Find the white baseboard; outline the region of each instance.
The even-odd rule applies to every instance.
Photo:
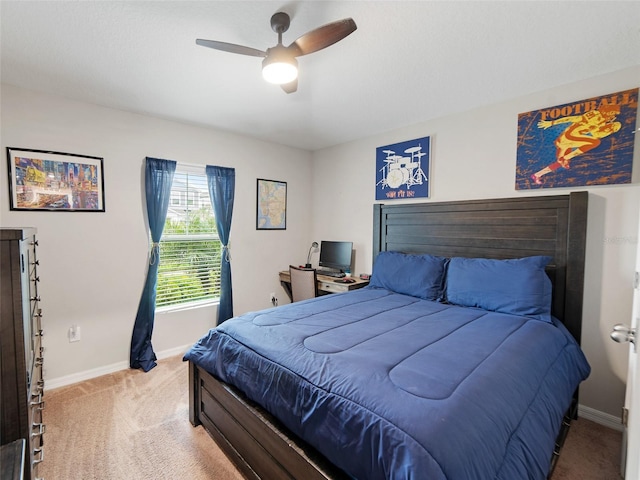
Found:
[[[619,431],[623,431],[623,426],[620,418],[582,405],[578,405],[578,416],[615,430]]]
[[[45,379],[45,390],[48,390],[66,386],[105,375],[128,369],[130,368],[128,360],[108,365],[65,376],[52,379]],[[192,345],[192,344],[181,346],[160,352],[156,352],[156,356],[158,360],[185,353]]]

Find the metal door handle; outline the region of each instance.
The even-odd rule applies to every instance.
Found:
[[[614,326],[610,336],[613,340],[619,343],[628,342],[633,343],[635,351],[636,330],[626,325],[622,324],[618,324]]]

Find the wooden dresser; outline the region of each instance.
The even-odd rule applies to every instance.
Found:
[[[37,480],[37,465],[43,460],[43,436],[45,428],[43,420],[44,396],[42,333],[39,288],[36,229],[31,228],[0,229],[0,421],[0,445],[5,445],[20,439],[25,439],[24,466],[24,479]]]

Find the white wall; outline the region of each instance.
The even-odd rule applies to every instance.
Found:
[[[38,229],[45,353],[45,376],[50,386],[76,380],[87,372],[102,373],[127,366],[131,333],[145,276],[148,247],[142,184],[144,158],[148,156],[195,164],[209,164],[234,167],[236,171],[236,191],[231,235],[232,273],[234,292],[234,310],[237,314],[270,306],[269,293],[274,291],[281,300],[285,296],[276,274],[291,263],[306,260],[311,228],[310,208],[311,154],[307,152],[221,132],[48,96],[2,84],[1,93],[1,145],[3,157],[0,167],[0,227],[32,226]],[[105,213],[33,212],[9,211],[6,147],[48,150],[104,157]],[[215,323],[217,306],[157,315],[152,341],[156,353],[172,352],[193,343]],[[282,231],[256,231],[256,178],[274,179],[288,182],[287,230]],[[67,332],[72,323],[80,326],[82,341],[69,344]]]
[[[528,192],[515,190],[517,114],[550,106],[638,87],[640,76],[639,66],[551,90],[393,131],[314,153],[313,166],[313,239],[331,238],[353,240],[356,248],[356,273],[371,271],[372,255],[372,205],[375,201],[376,147],[382,146],[429,135],[432,141],[431,194],[429,201],[463,200],[531,195],[565,194],[571,189],[545,189]],[[586,271],[582,345],[592,367],[592,374],[581,388],[581,405],[618,418],[624,401],[628,348],[610,341],[608,335],[615,323],[628,322],[631,314],[632,287],[637,241],[640,187],[636,183],[629,185],[590,187]],[[638,178],[640,158],[640,143],[636,137],[634,164],[634,181]]]

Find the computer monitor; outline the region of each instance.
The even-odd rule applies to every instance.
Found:
[[[323,268],[334,269],[343,272],[350,270],[352,254],[353,242],[335,241],[326,241],[322,240],[320,247],[319,266]]]

